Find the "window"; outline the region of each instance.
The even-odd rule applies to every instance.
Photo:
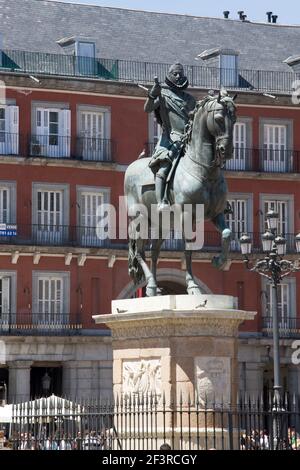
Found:
[[[231,249],[235,250],[239,249],[239,239],[243,233],[248,233],[252,230],[249,222],[250,218],[250,205],[249,198],[230,198],[229,196],[228,202],[230,203],[231,207],[233,213],[227,215],[227,219],[228,225],[231,230],[233,234],[233,239],[231,243]]]
[[[287,167],[287,126],[283,125],[264,124],[264,142],[263,146],[264,150],[264,171],[285,171]]]
[[[76,54],[78,58],[77,68],[79,73],[83,75],[95,75],[97,72],[97,63],[95,59],[95,43],[92,42],[78,41],[76,47]]]
[[[10,106],[2,105],[0,108],[0,155],[13,155],[18,154],[19,150],[19,108],[16,106]]]
[[[12,182],[0,181],[0,224],[14,224],[16,221],[16,183]]]
[[[279,213],[279,218],[277,226],[277,233],[284,236],[287,241],[287,250],[294,248],[294,216],[295,218],[294,209],[294,196],[290,195],[282,194],[284,195],[276,194],[260,194],[260,210],[261,218],[260,229],[261,233],[265,232],[267,229],[266,215],[269,210],[273,210]]]
[[[248,132],[250,132],[250,129],[247,129],[248,125],[248,122],[236,122],[234,126],[233,137],[234,153],[232,158],[226,162],[226,169],[239,170],[246,170],[248,167],[250,162],[247,162],[247,158],[249,154],[248,143]]]
[[[102,161],[110,161],[111,159],[110,122],[110,109],[103,107],[88,107],[80,106],[78,112],[79,145],[81,158],[85,160]]]
[[[34,182],[33,187],[33,233],[36,240],[40,243],[52,245],[61,243],[67,239],[68,233],[68,223],[69,219],[68,208],[68,191],[66,186],[62,185],[40,185]]]
[[[238,86],[238,72],[237,68],[238,56],[236,55],[224,54],[220,54],[220,85],[225,86],[231,86],[233,87]]]
[[[16,272],[6,272],[0,271],[0,326],[2,331],[9,328],[15,321],[16,303]]]
[[[277,302],[279,328],[295,328],[296,299],[295,278],[291,278],[282,282],[278,286],[278,304]],[[265,327],[272,328],[273,324],[272,318],[273,298],[273,286],[269,283],[265,283],[265,290],[266,296],[265,307],[263,310],[263,314],[265,321]]]
[[[97,225],[99,221],[99,215],[97,215],[97,209],[101,204],[109,202],[109,189],[89,188],[78,188],[78,227],[80,241],[83,246],[100,246],[103,244],[103,240],[99,239],[97,235]]]
[[[70,157],[70,137],[71,133],[70,124],[70,110],[62,109],[56,109],[36,108],[36,135],[32,136],[31,147],[31,155],[35,156],[58,157]]]
[[[278,212],[279,216],[277,228],[278,234],[285,236],[288,232],[288,201],[283,201],[265,200],[264,205],[265,226],[265,230],[269,229],[268,228],[266,218],[267,213],[271,210]]]
[[[43,272],[33,272],[33,322],[41,326],[54,327],[57,325],[66,324],[69,319],[69,273],[61,273],[57,272],[53,273]]]

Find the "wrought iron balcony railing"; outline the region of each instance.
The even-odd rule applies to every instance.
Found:
[[[153,77],[157,75],[162,82],[171,64],[146,62],[127,60],[81,57],[68,55],[16,50],[2,50],[2,59],[0,63],[0,71],[20,72],[32,74],[44,74],[53,76],[81,77],[132,82],[153,82]],[[244,69],[228,69],[185,64],[191,86],[203,88],[218,88],[222,86],[233,89],[291,93],[293,90],[293,82],[299,78],[300,74],[288,71],[275,71]]]
[[[279,332],[279,337],[300,337],[300,318],[297,318],[279,314],[278,322]],[[270,316],[262,316],[262,331],[264,336],[268,336],[273,337],[273,318]]]
[[[296,150],[282,149],[249,148],[236,146],[234,150],[233,158],[225,162],[225,169],[231,171],[249,171],[269,173],[300,173],[300,152]],[[146,142],[144,148],[146,156],[151,156],[154,151],[156,143],[154,142]]]
[[[3,227],[0,231],[0,245],[22,245],[45,246],[78,246],[90,248],[94,247],[110,249],[127,249],[127,240],[113,239],[106,238],[102,239],[99,235],[97,227],[60,225],[50,224],[7,224],[5,231]],[[220,250],[221,242],[221,235],[216,231],[204,231],[204,243],[203,248],[199,251],[212,252]],[[180,232],[177,233],[171,232],[169,237],[164,242],[161,250],[172,251],[182,251],[184,248],[184,241]],[[263,253],[261,237],[262,233],[258,232],[248,233],[253,242],[253,253]],[[296,253],[294,234],[284,234],[287,241],[287,253],[291,254]],[[231,243],[231,252],[240,253],[240,244],[239,239],[242,233],[234,233]],[[14,226],[13,230],[9,229]]]
[[[31,313],[33,312],[21,313],[0,313],[0,335],[43,335],[64,336],[81,334],[82,326],[80,313],[73,314],[75,313]]]

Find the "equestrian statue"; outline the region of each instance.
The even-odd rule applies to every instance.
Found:
[[[153,86],[150,90],[144,108],[147,113],[154,112],[157,120],[162,128],[162,133],[151,158],[140,158],[130,164],[125,173],[125,193],[129,218],[134,216],[136,208],[142,207],[146,209],[139,212],[139,222],[145,221],[150,229],[147,233],[139,236],[132,228],[129,232],[129,273],[136,285],[146,282],[146,296],[155,296],[160,292],[156,280],[156,269],[160,250],[165,238],[160,226],[161,217],[175,205],[182,209],[182,229],[185,224],[186,213],[184,208],[189,204],[192,209],[192,223],[196,223],[196,206],[201,204],[204,208],[204,218],[211,220],[222,236],[222,252],[211,261],[217,269],[222,269],[226,266],[232,233],[226,223],[225,214],[228,207],[227,198],[227,187],[222,170],[226,160],[232,158],[233,150],[233,129],[236,118],[236,109],[233,98],[223,88],[216,96],[212,91],[202,100],[197,103],[191,95],[185,91],[188,86],[188,81],[181,64],[177,63],[170,67],[165,80],[166,86],[162,87],[156,78]],[[201,291],[193,276],[192,269],[192,251],[189,244],[190,240],[185,239],[186,277],[187,293],[197,295]],[[151,268],[149,268],[145,260],[145,248],[150,240]],[[154,205],[159,217],[154,220],[151,216]],[[158,236],[152,237],[153,232]]]

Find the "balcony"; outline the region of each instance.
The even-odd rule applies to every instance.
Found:
[[[297,150],[289,150],[285,149],[279,150],[274,149],[252,148],[240,148],[236,147],[234,150],[234,154],[233,158],[225,162],[225,170],[240,172],[247,171],[251,172],[270,173],[300,173],[300,152]],[[147,142],[145,145],[145,152],[147,156],[151,156],[154,151],[156,143],[154,142]]]
[[[26,313],[21,313],[0,313],[0,335],[12,335],[21,336],[36,335],[41,336],[45,335],[62,336],[81,335],[82,326],[80,314],[42,313],[34,313],[30,312]]]
[[[281,338],[300,337],[300,318],[292,318],[287,316],[281,317],[279,313],[279,335]],[[270,316],[262,316],[262,331],[264,336],[271,337],[273,336],[273,318]]]
[[[153,82],[153,77],[157,75],[162,82],[171,64],[134,61],[127,60],[81,57],[68,55],[15,50],[2,50],[2,62],[0,71],[5,71],[30,74],[43,74],[52,76],[81,77],[105,80],[115,80],[123,82]],[[218,88],[224,86],[229,89],[287,93],[293,92],[293,82],[299,78],[300,74],[288,71],[278,71],[235,69],[227,69],[216,67],[208,67],[186,64],[185,66],[189,80],[191,86],[203,88]]]
[[[82,226],[29,224],[8,224],[5,231],[3,227],[0,231],[0,245],[56,246],[62,246],[113,249],[127,249],[127,241],[118,239],[114,240],[99,238],[97,234],[97,227]],[[212,252],[219,251],[221,246],[221,235],[216,231],[205,231],[204,236],[204,247],[199,251]],[[162,250],[169,251],[182,251],[184,248],[184,242],[181,237],[181,233],[175,233],[171,232],[170,238],[166,239],[162,246]],[[253,232],[249,234],[253,242],[253,254],[263,252],[260,232]],[[295,241],[295,234],[284,234],[287,241],[287,253],[292,254],[296,254]],[[240,248],[239,238],[241,234],[233,234],[233,238],[231,242],[231,252],[240,253]]]
[[[77,137],[76,140],[69,137],[57,135],[31,135],[29,139],[29,150],[24,156],[47,158],[71,159],[98,162],[111,162],[112,158],[113,142],[109,139],[88,138],[82,137]]]

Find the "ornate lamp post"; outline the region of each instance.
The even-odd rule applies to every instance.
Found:
[[[278,286],[283,278],[296,271],[299,271],[298,262],[294,262],[282,259],[286,252],[286,241],[284,237],[277,235],[278,213],[272,210],[267,213],[267,220],[268,230],[262,236],[262,244],[265,257],[251,264],[248,257],[251,253],[251,240],[249,236],[244,233],[240,239],[241,251],[244,257],[244,262],[248,270],[255,272],[269,280],[272,286],[272,312],[273,334],[273,350],[274,372],[274,384],[273,388],[274,394],[274,402],[275,406],[279,404],[281,400],[280,360],[279,341],[278,303]],[[300,233],[295,237],[296,251],[300,255]]]

